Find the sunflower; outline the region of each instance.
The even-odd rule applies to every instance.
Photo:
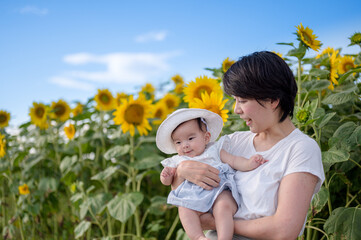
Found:
[[[70,107],[67,102],[66,102],[61,99],[57,102],[52,102],[51,109],[51,115],[52,119],[56,119],[61,121],[63,122],[69,119],[71,110]]]
[[[27,184],[24,184],[18,187],[18,189],[20,194],[22,195],[26,195],[30,194],[29,188]]]
[[[338,71],[340,74],[344,74],[345,73],[349,70],[356,67],[355,63],[353,62],[355,61],[353,57],[351,56],[344,56],[339,59]]]
[[[75,128],[73,124],[69,124],[69,125],[64,127],[64,131],[69,140],[73,139],[76,131],[75,132]]]
[[[334,85],[338,85],[338,81],[335,79],[339,77],[338,76],[337,71],[339,63],[339,58],[338,60],[337,55],[335,51],[331,56],[329,54],[330,68],[330,76],[329,74],[330,80],[330,84],[329,89],[334,90]]]
[[[6,153],[6,141],[5,136],[0,133],[0,158],[4,157]]]
[[[33,102],[33,106],[34,107],[30,108],[30,112],[29,114],[31,118],[31,122],[35,125],[39,127],[41,129],[47,129],[48,127],[48,123],[49,107],[41,103],[39,103]]]
[[[98,89],[98,94],[96,94],[94,98],[97,104],[95,108],[101,111],[106,111],[113,110],[116,106],[116,102],[111,92],[107,89]]]
[[[176,85],[181,84],[183,85],[184,83],[183,77],[178,74],[177,74],[173,76],[172,77],[171,79]]]
[[[299,26],[297,26],[297,34],[300,40],[308,47],[316,51],[318,51],[319,50],[321,46],[321,42],[315,39],[318,37],[314,34],[313,35],[313,30],[307,27],[305,28],[304,28],[301,22]]]
[[[216,79],[212,78],[208,78],[207,76],[202,76],[197,78],[195,79],[197,80],[189,82],[187,85],[184,89],[185,96],[184,96],[183,100],[186,102],[190,102],[194,100],[196,98],[201,99],[201,94],[206,91],[209,95],[212,92],[218,93],[222,93],[222,91],[221,87],[219,83]]]
[[[223,120],[223,122],[226,122],[228,117],[227,113],[230,111],[226,109],[224,109],[225,103],[229,100],[227,99],[223,99],[223,93],[219,93],[213,92],[209,95],[206,91],[201,95],[201,99],[194,99],[194,101],[190,103],[189,102],[189,107],[192,108],[199,108],[206,109],[210,111],[214,112],[221,116]]]
[[[236,62],[234,60],[230,60],[228,56],[222,63],[222,69],[224,73]]]
[[[120,123],[123,132],[125,133],[129,131],[131,136],[134,136],[135,132],[135,127],[137,128],[140,135],[148,135],[148,130],[152,129],[149,123],[148,119],[152,117],[152,107],[151,100],[147,100],[143,94],[140,94],[137,100],[134,100],[132,95],[127,99],[123,100],[121,106],[117,107],[115,112],[113,113],[114,117],[114,123],[119,125]]]
[[[117,93],[116,100],[116,106],[119,107],[121,105],[122,99],[126,99],[128,98],[128,94],[127,94],[123,92],[119,93]]]
[[[9,125],[10,117],[10,113],[9,113],[6,111],[0,110],[0,128],[4,128],[8,126]]]
[[[145,95],[147,99],[155,100],[154,99],[154,95],[155,89],[152,84],[148,83],[147,83],[142,87],[141,92],[141,93]]]
[[[174,91],[176,94],[181,94],[183,92],[184,88],[184,84],[176,84]]]
[[[168,110],[173,110],[179,106],[181,100],[178,96],[171,93],[167,93],[160,101],[164,103],[166,106]]]
[[[325,55],[331,54],[331,55],[335,52],[336,52],[336,56],[339,52],[339,50],[335,50],[335,49],[331,47],[329,47],[325,48],[320,54],[317,54],[315,58],[318,59]]]
[[[282,54],[278,52],[272,51],[274,53],[279,56],[279,57],[283,59],[283,55]]]
[[[153,114],[153,118],[155,118],[155,121],[154,119],[153,124],[158,125],[162,123],[167,116],[167,115],[169,112],[169,111],[164,101],[159,101],[154,105]]]
[[[359,32],[354,33],[350,38],[349,38],[351,42],[349,46],[356,45],[358,44],[359,46],[361,43],[361,33]]]
[[[76,107],[72,110],[72,113],[73,117],[77,116],[83,112],[83,105],[81,103],[77,103]]]

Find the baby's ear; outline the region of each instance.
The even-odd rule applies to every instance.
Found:
[[[205,140],[208,145],[209,141],[210,143],[211,133],[207,131],[205,134]]]

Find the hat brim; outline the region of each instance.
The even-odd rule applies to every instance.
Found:
[[[183,108],[175,111],[171,114],[162,122],[157,131],[156,138],[156,144],[159,149],[163,152],[167,154],[172,154],[177,152],[172,140],[171,135],[174,130],[182,123],[193,119],[200,118],[204,118],[207,124],[208,130],[211,135],[210,141],[212,142],[216,140],[222,130],[223,124],[223,119],[217,114],[211,111],[205,109],[191,108]]]

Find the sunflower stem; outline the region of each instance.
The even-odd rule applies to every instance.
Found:
[[[140,238],[141,236],[141,230],[139,218],[139,215],[138,206],[135,211],[134,216],[136,231],[136,236]],[[135,169],[131,166],[130,165],[129,171],[130,169],[132,185],[132,190],[135,192],[137,190],[136,173]],[[130,138],[130,161],[131,165],[135,161],[134,152],[134,138],[132,135]]]

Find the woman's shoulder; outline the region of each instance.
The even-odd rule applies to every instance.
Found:
[[[318,145],[315,139],[312,138],[297,128],[290,134],[290,135],[286,140],[292,144],[290,145],[293,145],[305,148],[312,147],[318,147]]]
[[[241,141],[249,138],[254,136],[255,134],[250,131],[237,131],[235,132],[224,136],[227,136],[232,142],[237,141]]]

